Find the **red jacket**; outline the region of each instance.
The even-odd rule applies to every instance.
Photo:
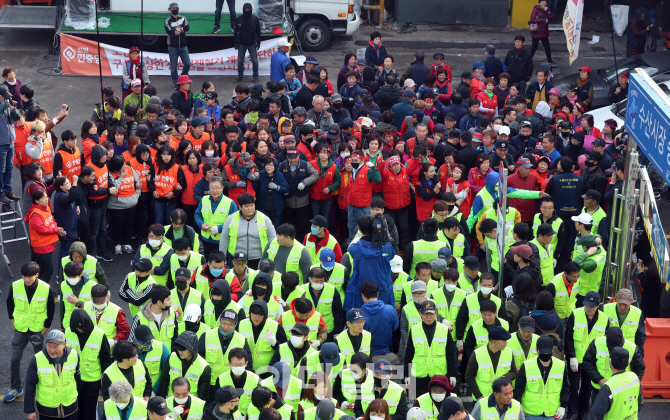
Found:
[[[297,317],[295,307],[295,299],[290,303],[291,313],[291,314],[294,318],[296,323],[306,324],[306,320],[301,320]],[[322,315],[320,315],[319,327],[318,330],[327,330],[327,326],[324,320]],[[315,312],[314,306],[310,313],[308,318],[312,316]],[[279,321],[279,325],[282,325],[282,317],[280,317]]]
[[[349,204],[355,207],[369,207],[372,199],[372,191],[373,185],[368,179],[369,168],[367,166],[363,166],[358,171],[357,175],[349,192],[349,196],[348,198]]]
[[[352,173],[342,170],[340,174],[341,174],[341,182],[340,187],[338,190],[337,200],[338,206],[341,210],[347,210],[349,203],[349,194],[353,184]]]
[[[315,153],[313,151],[311,146],[306,144],[301,141],[298,141],[297,146],[296,146],[298,150],[302,151],[305,155],[307,159],[305,160],[310,161],[315,160],[317,157]]]
[[[437,74],[438,70],[443,69],[445,69],[447,73],[447,77],[446,82],[451,85],[452,79],[452,75],[451,71],[450,66],[443,62],[439,67],[436,63],[433,63],[430,67],[431,73],[435,75],[437,79]]]
[[[303,241],[303,245],[307,246],[306,245],[308,241],[315,243],[315,251],[317,255],[321,248],[327,245],[329,240],[330,234],[328,229],[324,229],[325,236],[320,239],[311,233],[306,235]],[[338,264],[341,260],[343,255],[340,246],[337,242],[333,251],[335,255],[335,259]]]
[[[496,109],[498,105],[498,101],[497,97],[494,93],[490,99],[486,92],[483,91],[478,94],[476,98],[480,101],[482,107],[489,109],[489,112],[485,113],[482,113],[482,115],[487,115],[493,117],[496,115]]]
[[[328,187],[332,185],[334,181],[335,174],[338,169],[335,163],[329,166],[325,176],[321,176],[321,170],[317,161],[318,160],[311,160],[310,163],[319,174],[319,177],[315,183],[310,186],[309,193],[310,199],[315,200],[324,200],[332,197],[332,194],[324,194],[323,189]]]
[[[399,174],[396,174],[388,168],[383,168],[381,171],[383,192],[386,208],[395,210],[409,206],[411,202],[409,179],[407,175],[407,168],[401,165],[401,170]]]
[[[213,283],[217,280],[221,279],[225,279],[226,274],[231,271],[234,275],[234,271],[233,271],[224,266],[223,273],[218,277],[214,277],[211,273],[209,267],[209,263],[204,265],[200,275],[208,279],[208,287],[211,287]],[[233,275],[233,280],[229,282],[231,293],[231,299],[236,302],[240,301],[242,295],[242,288],[237,277],[238,276]],[[195,278],[196,276],[196,270],[194,270],[191,278],[190,287],[195,288],[196,286]]]
[[[517,209],[521,216],[521,220],[527,222],[533,220],[535,213],[535,200],[522,199],[516,198],[508,198],[509,205]],[[537,191],[537,176],[531,172],[525,179],[520,176],[518,172],[508,176],[508,187],[513,188],[526,190]]]
[[[466,179],[456,185],[456,192],[454,192],[454,178],[448,178],[446,187],[443,183],[443,189],[452,193],[457,194],[471,187],[469,183]],[[461,212],[466,219],[469,215],[472,203],[470,194],[468,194],[464,201],[459,205]]]

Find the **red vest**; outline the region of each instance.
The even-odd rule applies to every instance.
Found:
[[[320,168],[317,160],[313,160],[309,162],[319,174],[318,180],[313,184],[310,187],[309,193],[310,199],[317,200],[324,200],[330,198],[333,194],[325,194],[321,191],[325,188],[333,184],[334,177],[337,170],[338,170],[334,162],[327,170],[326,174],[324,175],[321,174],[321,168]]]
[[[374,163],[378,170],[382,171],[386,163],[384,162],[382,153],[381,152],[377,154],[376,161],[372,163]],[[373,191],[372,189],[373,194],[377,194],[382,193],[383,189],[383,187],[382,183],[374,183],[373,186]],[[366,151],[365,153],[365,162],[367,162],[371,161],[370,157]]]
[[[143,163],[141,163],[134,158],[129,163],[132,168],[136,170],[140,174],[139,178],[142,185],[141,190],[142,193],[149,191],[147,183],[147,177],[150,171],[150,165]]]
[[[73,179],[73,175],[80,176],[81,172],[81,153],[78,147],[75,145],[75,152],[71,153],[61,150],[58,151],[61,157],[62,163],[62,175],[67,177],[72,183]]]
[[[29,156],[25,151],[22,153],[21,166],[24,167],[33,162],[39,162],[44,168],[43,173],[44,175],[53,173],[53,148],[51,140],[47,137],[45,137],[41,155],[39,159],[34,159]],[[35,142],[28,140],[34,145],[35,145]]]
[[[35,230],[31,224],[29,224],[30,238],[32,247],[37,248],[43,247],[58,242],[59,238],[57,233],[46,234],[46,235],[39,233]],[[38,214],[43,220],[45,227],[50,228],[56,227],[56,223],[51,211],[51,207],[47,206],[46,211],[38,206],[33,206],[29,211],[27,219],[30,220],[33,214]]]
[[[188,165],[182,165],[182,171],[186,179],[186,188],[182,191],[181,198],[181,203],[188,205],[195,205],[199,204],[195,200],[193,196],[193,190],[195,185],[198,181],[204,177],[201,163],[198,173],[194,173],[190,170]]]
[[[99,189],[108,188],[108,170],[106,164],[101,168],[95,165],[88,161],[87,166],[93,167],[95,174],[96,184]],[[91,199],[97,200],[106,198],[108,196],[106,195],[102,196],[94,196],[88,197]]]
[[[399,209],[410,205],[411,201],[409,182],[406,167],[402,166],[399,174],[396,174],[389,169],[383,169],[382,176],[382,184],[385,203],[387,208],[392,209]]]
[[[366,207],[370,206],[372,195],[372,184],[368,179],[369,168],[366,166],[362,166],[358,171],[357,175],[349,192],[349,204],[355,207]]]
[[[486,115],[494,117],[496,112],[495,109],[498,104],[497,96],[494,93],[491,98],[484,92],[480,92],[476,98],[481,102],[481,106],[490,110],[488,113],[481,113],[482,115]]]
[[[167,193],[173,192],[178,183],[177,176],[178,178],[179,165],[174,164],[171,168],[167,170],[159,171],[158,167],[159,166],[155,165],[155,175],[154,184],[155,190],[159,193],[160,197],[166,197]]]
[[[237,198],[244,193],[249,193],[255,196],[256,194],[252,186],[252,182],[248,180],[244,180],[246,183],[246,188],[236,187],[229,189],[228,193],[228,197],[232,200],[237,204]],[[228,177],[228,181],[235,183],[243,180],[241,177],[239,174],[233,172],[233,168],[229,163],[224,167]]]
[[[309,161],[316,159],[318,157],[312,152],[311,148],[304,144],[302,141],[298,140],[297,147],[298,150],[303,152],[306,156],[306,160]]]
[[[351,189],[353,184],[352,180],[352,173],[343,170],[340,174],[341,174],[341,182],[340,186],[338,190],[337,200],[339,208],[343,210],[346,210],[349,204],[349,193]]]

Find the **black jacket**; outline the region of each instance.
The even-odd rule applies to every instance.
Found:
[[[462,164],[466,167],[466,172],[469,173],[470,169],[475,168],[477,161],[478,150],[470,144],[465,146],[459,151]]]
[[[593,383],[598,383],[603,377],[598,370],[596,364],[597,356],[597,351],[595,345],[595,339],[589,345],[583,359],[583,369]],[[635,352],[630,362],[631,371],[637,375],[640,380],[644,374],[645,370],[644,354],[639,347],[636,347]]]
[[[60,406],[56,408],[51,408],[40,405],[36,400],[36,387],[39,380],[36,359],[34,356],[30,362],[28,367],[25,386],[24,413],[28,414],[39,412],[41,417],[46,416],[57,418],[64,416],[68,416],[78,411],[78,402],[77,400],[72,404],[68,406]],[[72,350],[70,347],[65,347],[63,356],[58,359],[52,359],[49,355],[45,347],[42,351],[50,365],[58,365],[57,370],[62,369],[62,364],[68,357]],[[77,362],[75,375],[75,379],[79,389],[80,381],[80,371],[79,356],[77,353]]]
[[[164,28],[168,36],[168,41],[167,43],[169,47],[174,47],[179,48],[188,46],[187,45],[186,37],[185,33],[190,29],[189,26],[188,21],[185,16],[177,15],[176,17],[171,15],[164,21]],[[183,29],[180,35],[175,32],[177,28]]]
[[[307,86],[303,86],[296,95],[294,102],[294,108],[301,106],[305,108],[306,112],[313,108],[313,98],[316,92],[311,91]]]
[[[533,71],[533,65],[532,58],[528,50],[527,51],[524,47],[518,55],[515,48],[511,48],[503,61],[507,67],[507,71],[510,75],[512,80],[509,82],[514,83],[522,81],[528,81],[531,79]]]
[[[392,106],[402,101],[400,90],[392,86],[387,86],[385,85],[380,87],[380,88],[374,96],[373,99],[376,104],[379,105],[380,111],[383,112],[387,110],[390,110]]]
[[[175,351],[181,347],[190,351],[192,355],[190,360],[179,359],[181,366],[175,366],[181,370],[182,376],[186,376],[187,372],[198,357],[202,357],[198,353],[199,340],[196,334],[191,331],[185,331],[178,336],[172,345],[178,348],[173,348],[173,352],[179,354]],[[211,366],[206,366],[203,371],[198,381],[197,390],[197,397],[203,400],[207,400],[210,393]],[[170,358],[167,362],[163,365],[157,395],[167,398],[168,390],[171,384],[171,379],[169,374],[171,369]]]
[[[189,90],[187,94],[185,94],[180,90],[176,90],[178,91],[173,92],[170,98],[173,103],[173,108],[178,109],[184,118],[188,118],[191,116],[194,106],[194,102],[193,93]]]
[[[624,88],[617,82],[616,84],[610,87],[608,94],[608,99],[610,104],[617,103],[627,98],[629,84]],[[615,93],[617,88],[621,88],[620,93]]]
[[[237,16],[234,28],[234,45],[254,45],[260,49],[261,37],[260,23],[257,16],[253,14],[246,16],[244,14]],[[243,5],[243,10],[247,9],[251,10],[252,6],[249,2]]]

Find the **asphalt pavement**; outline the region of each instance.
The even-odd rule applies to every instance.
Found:
[[[34,87],[36,101],[54,117],[64,103],[70,107],[69,116],[55,128],[57,134],[69,128],[79,135],[83,121],[90,118],[95,104],[100,102],[100,85],[98,77],[68,76],[57,74],[58,56],[47,55],[53,43],[53,31],[0,29],[0,67],[14,67],[19,80]],[[430,64],[433,51],[443,51],[455,77],[465,70],[471,70],[473,62],[483,59],[483,48],[487,43],[498,46],[498,56],[503,56],[512,45],[516,33],[524,33],[530,45],[528,30],[442,27],[437,28],[419,27],[419,32],[400,36],[395,31],[382,29],[383,41],[389,53],[395,56],[395,68],[402,71],[409,64],[416,49],[422,49],[426,54],[426,64]],[[556,77],[576,72],[581,65],[588,65],[594,69],[608,66],[613,63],[612,45],[607,33],[583,32],[581,56],[570,67],[563,32],[552,32],[551,38],[554,61],[559,65],[554,71]],[[365,47],[372,28],[366,27],[352,36],[336,38],[326,51],[310,54],[316,57],[320,64],[328,68],[333,83],[343,63],[344,54]],[[11,264],[12,277],[0,259],[0,300],[5,297],[12,281],[20,278],[20,266],[29,260],[29,248],[27,242],[21,241],[2,247]],[[114,256],[114,262],[101,262],[112,288],[112,300],[127,312],[128,306],[118,298],[118,289],[126,274],[130,272],[132,255]],[[0,343],[0,354],[6,354],[0,361],[0,395],[9,389],[9,370],[12,326],[3,315],[0,322],[0,335],[5,337]],[[226,99],[232,97],[235,84],[232,76],[192,76],[191,91],[198,92],[204,81],[213,81],[222,104],[227,103]],[[190,52],[200,52],[232,47],[232,39],[224,37],[189,38]],[[643,420],[665,418],[670,407],[669,400],[649,400],[639,417]],[[151,84],[157,87],[159,97],[169,97],[172,92],[172,84],[169,76],[151,76]],[[11,404],[0,404],[0,417],[16,419],[23,416],[23,403],[17,402]],[[127,47],[138,44],[133,37],[106,36],[101,38],[101,42]],[[103,85],[112,87],[121,95],[121,77],[103,77]],[[27,347],[21,365],[23,378],[33,350]],[[20,195],[21,191],[18,170],[14,169],[13,190]],[[620,60],[624,51],[625,38],[617,38],[615,42]],[[541,48],[535,56],[535,67],[547,60]],[[585,42],[597,33],[601,40],[599,44],[589,45]],[[164,42],[160,41],[151,51],[165,52]],[[262,75],[259,80],[264,84],[270,78]],[[59,315],[52,326],[59,327]],[[6,239],[12,230],[6,230],[3,233]],[[251,84],[250,74],[244,81]],[[108,250],[114,251],[110,243]],[[132,243],[135,248],[140,244]]]

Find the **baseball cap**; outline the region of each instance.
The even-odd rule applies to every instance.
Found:
[[[516,254],[525,259],[531,259],[532,255],[532,250],[529,245],[521,244],[523,245],[513,246],[509,250],[514,254]]]
[[[151,260],[148,258],[142,258],[136,263],[135,264],[135,269],[138,271],[142,272],[146,272],[150,271],[153,266]]]
[[[481,61],[477,61],[473,63],[473,69],[484,69],[484,65]]]
[[[142,83],[140,79],[133,79],[131,82],[131,87],[141,86]]]
[[[447,135],[449,131],[446,128],[443,123],[437,123],[439,124],[435,124],[433,128],[433,133],[440,133],[446,135]]]
[[[494,326],[488,329],[489,335],[488,333],[489,340],[507,340],[511,339],[511,336],[509,332],[502,327],[498,326]]]
[[[532,168],[532,164],[528,158],[526,157],[522,157],[517,160],[517,166],[521,166],[528,169]]]
[[[249,152],[242,152],[238,154],[237,159],[239,166],[240,166],[247,169],[251,168],[255,166],[254,162],[251,160],[251,156]]]
[[[602,159],[603,155],[596,151],[592,151],[588,154],[587,159],[588,160],[599,161]]]
[[[205,125],[206,122],[204,118],[200,117],[196,117],[191,120],[191,126],[193,127],[197,127],[203,125]]]
[[[387,162],[388,166],[388,167],[392,167],[393,165],[397,163],[401,163],[399,158],[396,156],[392,156],[390,157],[389,158]]]
[[[409,78],[407,79],[406,79],[403,85],[403,87],[408,88],[414,87],[416,84],[413,79]]]
[[[191,276],[191,275],[190,271],[186,268],[181,267],[176,269],[175,274],[175,279],[183,279],[190,280]]]
[[[334,418],[336,410],[335,404],[329,399],[323,399],[318,403],[316,407],[315,420],[331,420]],[[330,343],[326,343],[325,345]]]
[[[567,90],[568,91],[577,91],[579,88],[577,84],[573,83],[573,84],[568,85]]]
[[[435,52],[433,55],[433,57],[434,59],[439,58],[444,58],[445,56],[443,52]]]
[[[537,341],[536,345],[538,353],[539,354],[552,354],[553,350],[553,340],[551,337],[547,336],[541,336]]]
[[[161,416],[166,415],[172,412],[170,408],[169,409],[166,400],[162,397],[156,396],[150,398],[147,403],[147,410]]]
[[[532,129],[532,123],[530,121],[526,120],[525,120],[520,123],[520,128],[527,127],[531,127]]]
[[[554,235],[557,233],[553,229],[552,225],[547,223],[543,223],[538,228],[537,233],[538,235],[549,236]]]
[[[619,74],[620,77],[624,77],[624,78],[628,79],[630,78],[630,74],[629,72],[625,70],[620,73]]]
[[[586,295],[583,301],[583,305],[591,307],[591,308],[599,306],[600,302],[600,297],[598,293],[594,291],[589,291]]]
[[[455,401],[449,398],[445,398],[441,404],[440,411],[437,417],[437,420],[449,420],[453,416],[458,413],[462,411],[459,404]],[[409,411],[408,414],[408,420],[414,420],[409,418]]]
[[[602,138],[596,138],[598,139],[594,140],[592,144],[593,146],[604,147],[607,145],[606,141]]]
[[[595,239],[596,239],[595,235],[591,234],[586,234],[577,238],[576,244],[580,246],[593,247],[595,246]]]
[[[402,96],[408,98],[413,98],[415,95],[414,91],[410,89],[404,89]],[[408,87],[407,85],[406,87]]]
[[[610,353],[610,358],[612,365],[615,369],[621,370],[626,369],[629,363],[629,351],[621,347],[615,347]]]
[[[473,135],[472,142],[475,142],[482,143],[483,135],[482,133],[474,133]]]
[[[571,219],[578,222],[582,224],[593,224],[593,221],[592,216],[587,213],[582,213],[576,216],[572,216]]]
[[[373,121],[369,118],[365,117],[361,117],[358,121],[360,121],[361,126],[371,127],[374,125]]]
[[[421,304],[420,309],[420,313],[422,314],[433,313],[437,313],[437,309],[435,303],[431,300],[426,300]]]
[[[296,140],[295,136],[291,134],[288,134],[284,136],[284,142],[296,142]],[[290,150],[292,148],[290,148],[286,150]],[[297,148],[296,149],[297,151]]]
[[[65,337],[64,333],[59,330],[55,330],[48,331],[46,335],[45,336],[45,343],[50,343],[61,344],[65,342]]]
[[[238,394],[236,388],[230,385],[225,385],[217,390],[215,394],[215,399],[218,404],[222,405],[236,398]]]
[[[340,124],[343,129],[352,128],[353,126],[353,120],[350,118],[349,117],[342,119],[342,120]],[[332,100],[332,97],[331,98]]]
[[[618,304],[619,303],[628,304],[632,304],[634,301],[634,297],[632,291],[628,289],[621,289],[617,292],[616,296]]]
[[[287,38],[284,42],[284,40],[280,41],[279,46],[280,47],[292,47],[292,45]]]
[[[508,126],[501,126],[499,129],[498,134],[505,134],[509,136],[510,134],[510,130]]]
[[[591,71],[591,68],[588,66],[583,66],[578,70],[581,71],[585,71],[589,73],[590,75]]]
[[[520,330],[534,332],[535,330],[535,321],[532,317],[528,316],[524,316],[519,319],[519,322]]]
[[[401,273],[403,270],[403,258],[398,255],[397,255],[390,261],[391,271],[393,273]]]
[[[364,58],[360,58],[359,60],[358,58],[357,65],[362,65],[360,64],[367,65],[367,63],[365,59]]]
[[[336,139],[338,138],[341,131],[340,126],[336,123],[332,123],[329,127],[327,134],[327,138],[330,139]]]
[[[606,332],[606,342],[608,348],[613,348],[617,346],[621,346],[624,342],[624,337],[621,328],[615,326],[611,326]]]
[[[169,10],[176,8],[180,8],[179,7],[177,2],[171,2],[169,6]]]
[[[323,267],[324,268],[328,270],[328,269],[332,269],[335,265],[336,261],[335,260],[335,255],[333,250],[328,248],[322,248],[319,257],[321,263]]]
[[[173,101],[169,98],[164,98],[163,100],[162,98],[160,105],[163,107],[168,108],[172,108],[173,106]]]
[[[444,119],[447,120],[457,121],[455,114],[450,112],[446,114]]]
[[[292,146],[288,148],[286,152],[287,156],[299,156],[300,154],[299,150],[294,146]],[[295,141],[295,139],[292,139],[292,141]]]
[[[446,260],[438,258],[435,258],[431,263],[431,269],[434,271],[442,273],[442,272],[448,268],[448,265]]]
[[[138,325],[134,331],[134,335],[135,341],[143,343],[149,343],[154,337],[152,332],[150,328],[146,325]]]
[[[246,253],[242,252],[236,252],[233,256],[233,261],[248,261],[248,258]]]
[[[478,258],[474,256],[467,256],[463,261],[463,265],[466,267],[471,270],[479,270],[480,268],[480,264]]]
[[[236,325],[238,321],[238,315],[234,310],[230,309],[225,309],[221,316],[221,318],[224,320],[230,321],[235,323]]]
[[[316,226],[319,227],[327,227],[328,222],[327,221],[325,217],[321,215],[317,215],[312,219],[310,221],[311,224]]]
[[[366,319],[361,309],[359,308],[353,308],[346,312],[346,321],[349,322],[355,322],[360,320],[364,320]]]
[[[378,373],[388,375],[392,373],[392,366],[390,362],[388,360],[384,359],[378,359],[374,364],[374,373]]]
[[[420,120],[424,118],[425,114],[424,112],[418,109],[414,109],[416,110],[413,110],[412,115],[413,116]]]
[[[196,303],[190,303],[185,308],[183,317],[184,321],[191,322],[197,322],[198,318],[200,317],[201,313],[200,305]]]
[[[438,257],[447,261],[451,258],[452,254],[451,249],[448,247],[447,246],[440,248],[438,251]]]
[[[309,328],[307,325],[300,323],[296,323],[291,329],[290,332],[298,334],[296,335],[307,336],[309,335]]]
[[[331,363],[334,367],[340,363],[340,355],[337,343],[332,342],[328,342],[321,345],[320,351],[322,358],[323,356],[324,363]]]
[[[588,190],[583,196],[582,194],[582,199],[591,199],[596,200],[599,204],[601,201],[602,197],[601,193],[595,190]]]
[[[509,148],[509,142],[505,140],[498,140],[497,142],[496,140],[495,147],[497,149],[504,150],[508,150]]]
[[[149,127],[145,124],[139,124],[137,127],[136,131],[136,135],[141,138],[145,138],[149,133]]]
[[[416,280],[412,282],[411,287],[411,293],[420,292],[427,292],[427,286],[425,282],[421,280]]]
[[[331,101],[334,102],[338,102],[342,101],[342,97],[341,95],[336,93],[331,96]]]

